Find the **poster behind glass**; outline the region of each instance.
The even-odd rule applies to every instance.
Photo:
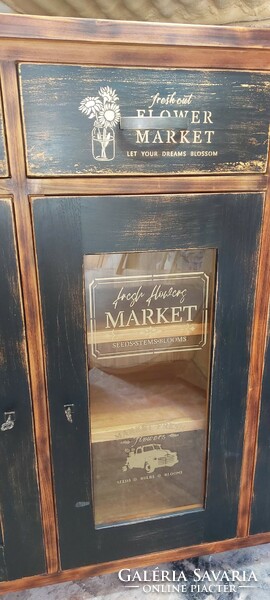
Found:
[[[90,418],[94,519],[97,527],[112,523],[148,518],[203,507],[205,494],[208,416],[212,342],[216,251],[212,249],[185,250],[89,255],[84,257],[90,408]]]

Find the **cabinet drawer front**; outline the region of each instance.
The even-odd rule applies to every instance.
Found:
[[[0,318],[0,375],[1,385],[0,408],[0,457],[1,479],[0,497],[3,546],[7,579],[13,579],[43,573],[46,569],[44,556],[37,474],[30,392],[27,365],[27,357],[18,264],[17,260],[11,200],[0,199],[0,259],[1,293]]]
[[[212,173],[265,173],[268,151],[268,136],[270,116],[270,74],[257,72],[192,70],[182,69],[116,68],[59,65],[21,64],[19,68],[28,176],[68,175],[185,174]]]
[[[251,328],[264,193],[34,198],[32,206],[42,308],[61,560],[63,569],[236,536]],[[195,427],[180,414],[171,415],[174,398],[186,395],[188,372],[162,406],[162,386],[154,379],[170,372],[169,378],[176,378],[166,355],[168,338],[179,356],[190,340],[190,355],[198,357],[200,345],[204,345],[202,317],[193,324],[191,314],[200,303],[202,313],[209,310],[202,299],[204,283],[213,271],[195,281],[186,308],[175,303],[182,289],[185,296],[192,283],[186,279],[207,270],[194,267],[204,252],[217,252],[216,302],[215,303],[213,368],[210,394],[211,425],[208,436],[207,491],[204,499],[199,498],[205,416],[195,406],[200,406],[199,378],[191,395],[196,419]],[[173,260],[167,287],[167,310],[159,308],[154,312],[152,300],[161,288],[156,286],[174,253],[193,253],[193,266],[179,269]],[[144,394],[156,410],[158,425],[145,424],[143,415],[149,407],[133,408],[134,382],[141,390],[139,402]],[[142,266],[135,296],[128,291],[134,263],[145,265],[150,254],[149,272]],[[142,379],[136,368],[147,362],[149,356],[165,356],[162,368],[155,361]],[[113,256],[115,276],[106,267],[102,277],[99,272],[102,256]],[[164,261],[158,255],[159,271],[150,272],[154,253],[166,255]],[[93,289],[96,300],[90,313],[85,292]],[[91,353],[90,395],[88,396],[87,343]],[[89,439],[89,414],[100,420],[101,427],[94,427],[91,420],[91,444]],[[129,361],[130,375],[123,378],[121,369]],[[102,419],[104,414],[112,414],[104,429]],[[94,283],[90,269],[96,264],[97,276]],[[107,482],[111,512],[105,503]],[[115,470],[123,472],[117,488]],[[85,264],[90,272],[90,279],[84,281]],[[137,359],[131,364],[135,340]],[[149,493],[149,485],[155,491],[154,503]],[[109,335],[110,324],[120,325]],[[151,297],[149,313],[144,302]],[[138,493],[136,505],[131,487]],[[123,421],[123,410],[131,416]],[[132,304],[127,315],[125,302]],[[151,350],[154,338],[157,355]],[[181,404],[185,412],[190,401]],[[124,272],[126,285],[118,274]],[[178,315],[186,313],[185,323]],[[112,300],[119,314],[112,311]],[[158,501],[161,510],[154,512]]]

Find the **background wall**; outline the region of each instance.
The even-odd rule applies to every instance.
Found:
[[[132,20],[188,23],[222,25],[248,25],[253,27],[270,26],[270,0],[258,1],[254,0],[135,0],[15,0],[7,0],[0,3],[0,12],[11,12],[38,15],[81,17],[99,19],[109,19]]]

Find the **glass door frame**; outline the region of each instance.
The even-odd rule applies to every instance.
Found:
[[[249,353],[264,193],[219,193],[131,196],[45,197],[32,199],[32,208],[45,344],[54,472],[62,569],[86,564],[110,561],[130,556],[231,538],[236,536],[249,363]],[[87,369],[83,273],[83,258],[85,254],[156,250],[173,250],[180,248],[217,248],[217,285],[212,372],[210,428],[208,455],[207,488],[205,508],[165,517],[95,529],[92,510]],[[66,418],[64,406],[73,405],[72,423]]]

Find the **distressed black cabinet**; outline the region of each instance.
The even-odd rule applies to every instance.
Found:
[[[13,215],[11,199],[0,198],[0,267],[1,289],[0,316],[0,377],[1,381],[0,402],[0,448],[1,482],[0,494],[1,510],[1,523],[0,572],[1,580],[14,579],[46,572],[44,553],[37,471],[29,378],[27,362],[27,354],[20,283]]]
[[[0,558],[1,591],[116,570],[122,565],[139,566],[269,541],[268,478],[270,466],[267,421],[269,415],[267,318],[270,290],[269,122],[270,118],[269,30],[191,27],[187,26],[43,19],[2,15],[0,31],[0,274],[0,418],[1,505]],[[260,403],[262,373],[266,359]]]

